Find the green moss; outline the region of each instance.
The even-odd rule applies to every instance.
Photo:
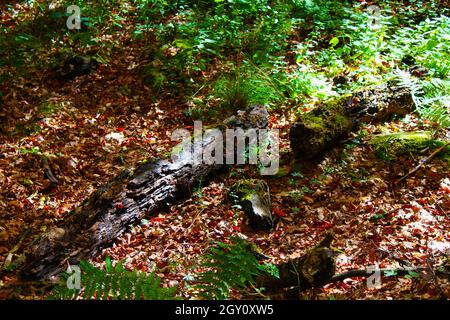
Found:
[[[322,130],[324,127],[324,123],[322,118],[315,116],[308,116],[310,117],[305,117],[304,122],[306,127],[307,127],[314,130]]]
[[[342,115],[337,113],[335,117],[336,124],[341,128],[346,128],[351,125],[351,121],[346,117]]]
[[[352,126],[351,120],[344,115],[344,109],[340,106],[341,100],[336,101],[331,101],[326,104],[315,109],[310,112],[303,115],[299,121],[302,124],[299,126],[300,130],[296,134],[301,141],[300,145],[303,150],[303,156],[311,157],[318,154],[332,145],[339,137],[344,136],[349,132]]]
[[[411,153],[419,153],[428,149],[432,150],[440,147],[445,144],[445,142],[433,139],[433,136],[431,132],[397,132],[399,133],[384,134],[373,137],[369,142],[369,144],[374,145],[374,149],[376,154],[379,158],[387,161],[396,159],[400,155]],[[443,157],[448,157],[448,153],[450,152],[450,148],[446,148],[446,150],[441,153]]]
[[[233,197],[239,199],[240,203],[246,200],[250,201],[254,195],[265,191],[265,187],[263,183],[259,180],[255,179],[245,179],[238,182],[231,188],[230,193]]]
[[[409,143],[408,142],[418,143],[422,143],[426,141],[432,140],[432,132],[407,132],[389,133],[375,136],[370,140],[369,144],[377,144],[384,143],[392,141]]]
[[[257,183],[257,181],[253,179],[247,179],[249,180],[244,180],[239,182],[237,188],[237,189],[240,195],[240,200],[242,201],[247,200],[251,200],[252,196],[255,192],[255,187]]]

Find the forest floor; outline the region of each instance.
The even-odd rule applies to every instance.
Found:
[[[259,177],[255,166],[234,167],[228,172],[197,188],[191,198],[157,214],[146,217],[120,237],[92,262],[100,266],[108,255],[114,263],[123,260],[127,268],[149,272],[156,270],[166,285],[179,285],[183,297],[190,298],[192,293],[185,280],[196,274],[199,256],[215,241],[227,242],[231,235],[240,235],[256,243],[274,264],[300,256],[317,243],[330,228],[336,233],[333,246],[341,251],[337,258],[337,273],[377,265],[381,267],[398,267],[399,259],[418,266],[440,265],[450,253],[450,172],[448,161],[436,156],[415,173],[399,184],[393,183],[419,163],[420,159],[434,150],[427,150],[422,154],[407,154],[390,161],[380,160],[367,142],[375,134],[389,132],[429,130],[435,125],[419,119],[414,115],[382,125],[368,125],[317,161],[295,161],[290,150],[288,133],[294,119],[291,109],[271,113],[270,127],[280,129],[281,174],[267,178],[271,193],[276,226],[271,233],[254,232],[248,226],[242,212],[233,209],[227,197],[228,189],[240,178]],[[189,106],[177,98],[177,91],[151,99],[154,93],[129,66],[140,62],[140,49],[131,45],[114,55],[113,64],[103,66],[94,73],[63,84],[36,71],[15,87],[4,90],[8,107],[23,119],[30,119],[42,128],[37,132],[9,136],[0,134],[0,264],[9,270],[0,277],[0,298],[42,299],[41,288],[21,282],[17,274],[24,253],[44,233],[59,222],[96,189],[113,178],[125,168],[138,165],[147,159],[165,156],[177,142],[170,140],[170,134],[177,128],[192,128],[192,121],[184,112]],[[421,299],[450,298],[450,284],[435,277],[422,275],[418,277],[384,277],[380,288],[369,289],[364,278],[351,279],[302,292],[304,299]],[[39,154],[45,154],[60,183],[50,191],[40,161]],[[36,119],[37,104],[43,97],[64,107]],[[233,298],[262,298],[250,290],[233,293]],[[218,70],[213,68],[203,75],[206,79]]]

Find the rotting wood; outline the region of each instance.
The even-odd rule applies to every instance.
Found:
[[[206,136],[201,140],[192,142],[191,149],[185,148],[176,152],[176,156],[171,159],[160,159],[146,163],[135,169],[126,170],[120,174],[113,180],[96,191],[64,219],[61,224],[53,228],[40,238],[39,242],[27,253],[26,262],[21,270],[21,275],[26,279],[41,279],[48,278],[60,272],[69,264],[76,264],[82,259],[88,259],[98,254],[100,250],[108,246],[132,224],[140,219],[189,196],[201,178],[205,182],[227,166],[220,164],[207,164],[203,162],[196,163],[191,161],[187,161],[190,152],[198,147],[205,149],[218,143],[213,136]],[[245,112],[241,111],[238,115],[228,119],[219,127],[223,134],[224,128],[266,128],[268,123],[268,113],[265,107],[260,105],[253,105]]]

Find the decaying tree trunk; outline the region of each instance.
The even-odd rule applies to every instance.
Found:
[[[375,89],[354,93],[350,99],[345,99],[319,107],[304,115],[292,126],[290,133],[291,148],[292,148],[296,157],[307,159],[315,158],[328,148],[338,143],[341,139],[345,137],[361,123],[371,123],[385,121],[395,115],[403,116],[414,110],[414,103],[412,95],[409,89],[402,87],[394,86],[392,87],[382,86]]]
[[[31,249],[21,273],[25,278],[40,279],[47,278],[58,273],[69,264],[76,264],[82,259],[87,259],[94,256],[103,248],[111,244],[113,240],[125,231],[128,226],[139,219],[190,195],[192,190],[200,178],[207,180],[225,166],[220,164],[205,164],[202,160],[198,163],[190,161],[191,152],[199,148],[214,150],[215,144],[220,143],[219,147],[223,147],[223,141],[216,141],[215,136],[205,136],[198,142],[194,137],[192,145],[177,152],[175,157],[149,162],[135,169],[127,170],[118,176],[112,181],[95,192],[70,214],[59,227],[54,228],[40,238],[38,244]],[[246,112],[241,112],[236,116],[226,120],[220,128],[223,132],[226,127],[257,128],[266,128],[268,123],[268,113],[264,106],[254,105]]]

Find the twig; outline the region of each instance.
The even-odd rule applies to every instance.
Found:
[[[371,271],[367,269],[357,269],[355,270],[351,270],[335,275],[330,279],[330,283],[344,280],[348,278],[359,277],[368,277],[372,275],[374,270]],[[402,276],[407,275],[411,272],[419,272],[424,270],[427,268],[419,267],[417,268],[411,268],[383,269],[379,269],[380,273],[381,274],[385,274],[383,273],[388,272],[394,274],[398,276]]]
[[[394,184],[397,184],[404,180],[411,175],[418,171],[423,165],[429,161],[440,152],[448,146],[450,145],[450,142],[449,142],[435,150],[432,154],[422,160],[421,161],[414,169],[410,171],[405,175],[401,178],[395,181]]]
[[[52,171],[49,164],[48,159],[45,155],[41,155],[41,163],[43,167],[44,171],[44,177],[50,180],[55,185],[59,183],[59,181],[55,176]]]
[[[359,277],[368,277],[373,275],[374,270],[364,269],[357,269],[355,270],[351,270],[335,275],[330,279],[329,283],[337,282],[344,280],[348,278]],[[409,268],[388,268],[378,269],[381,274],[389,273],[396,276],[403,276],[408,275],[412,272],[417,272],[417,273],[428,270],[429,267],[414,266]],[[448,275],[448,272],[439,270],[433,270],[435,274],[444,275]]]
[[[372,244],[376,247],[379,252],[387,254],[390,258],[399,263],[401,267],[413,267],[411,263],[408,261],[402,259],[396,255],[394,255],[391,251],[384,249],[380,248],[378,245],[377,246],[373,240],[371,240]]]
[[[439,292],[442,296],[446,296],[445,295],[441,287],[437,278],[437,276],[432,264],[434,260],[431,253],[431,259],[429,254],[426,259],[427,267],[427,268],[435,286],[438,290]],[[428,247],[428,244],[427,245]]]
[[[25,239],[29,234],[31,230],[31,228],[27,227],[22,233],[18,241],[13,248],[9,253],[15,253],[20,247],[20,246]]]

